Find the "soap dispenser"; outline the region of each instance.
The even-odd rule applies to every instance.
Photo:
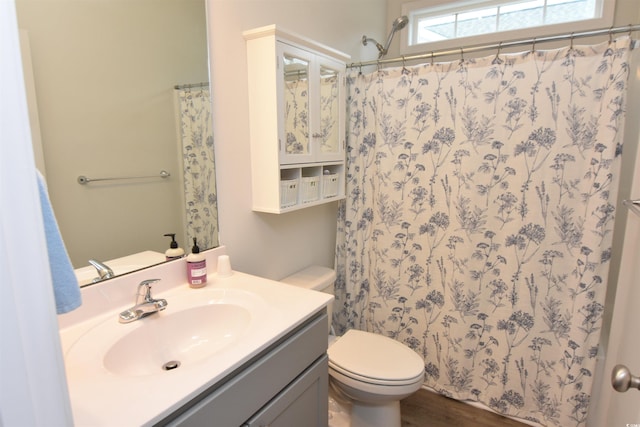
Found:
[[[167,237],[171,237],[172,240],[170,244],[170,248],[166,250],[165,255],[167,261],[184,257],[184,250],[178,246],[178,244],[175,239],[175,233],[170,233],[163,235]]]
[[[191,254],[188,255],[186,259],[187,263],[187,273],[189,286],[193,288],[200,288],[206,285],[207,278],[206,259],[204,255],[200,253],[200,249],[197,244],[196,238],[193,238],[193,245]]]

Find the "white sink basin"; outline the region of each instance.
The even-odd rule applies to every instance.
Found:
[[[172,297],[167,294],[168,307],[164,310],[128,324],[119,324],[117,316],[111,316],[89,330],[72,345],[66,355],[67,362],[74,367],[71,373],[83,376],[102,374],[127,376],[175,375],[194,366],[231,347],[245,336],[254,323],[264,317],[265,303],[261,298],[250,292],[230,289],[202,289]]]
[[[244,334],[250,324],[251,314],[246,308],[231,304],[208,304],[164,316],[160,315],[143,318],[144,325],[128,333],[121,338],[109,349],[104,357],[104,365],[107,370],[117,375],[153,375],[199,362],[232,344]]]

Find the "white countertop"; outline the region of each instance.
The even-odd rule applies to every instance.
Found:
[[[185,283],[174,280],[173,286],[167,284],[163,274],[171,278],[182,273],[183,263],[176,261],[127,276],[120,283],[116,279],[83,289],[83,312],[60,319],[60,330],[75,426],[106,426],[151,425],[161,420],[289,333],[322,308],[332,299],[330,295],[298,288],[274,281],[236,272],[227,278],[218,278],[210,272],[207,287],[192,290]],[[135,376],[114,374],[105,367],[85,366],[75,353],[73,358],[68,357],[75,343],[99,324],[101,328],[110,327],[107,323],[112,322],[114,328],[136,328],[135,323],[148,320],[144,319],[128,324],[118,324],[117,314],[133,305],[137,283],[139,279],[161,278],[168,289],[159,289],[152,297],[166,299],[168,303],[166,310],[149,316],[169,316],[172,312],[172,299],[177,302],[186,295],[191,298],[199,292],[204,296],[209,291],[231,289],[248,292],[262,300],[247,333],[241,339],[211,357],[190,366],[184,366],[172,371],[164,371],[160,374]],[[207,257],[209,265],[215,265],[215,260],[208,260],[221,252],[211,252]],[[122,305],[121,298],[128,293],[130,302]]]

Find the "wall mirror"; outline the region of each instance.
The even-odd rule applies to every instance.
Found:
[[[285,53],[283,57],[284,89],[284,115],[286,142],[284,151],[288,154],[299,154],[304,155],[308,154],[310,150],[309,143],[309,104],[308,100],[309,84],[309,62],[305,59],[296,57]]]
[[[88,264],[91,258],[106,263],[111,260],[128,259],[120,265],[111,266],[116,275],[162,261],[171,240],[164,234],[175,233],[179,244],[188,254],[195,236],[201,249],[218,246],[218,232],[211,108],[209,88],[206,10],[205,0],[16,0],[34,142],[42,148],[42,164],[37,164],[45,176],[56,217],[74,267],[96,278],[96,270]],[[151,255],[140,263],[132,254],[147,254]],[[80,175],[90,179],[84,185],[77,182]],[[162,170],[170,175],[166,178],[159,177]],[[134,179],[99,180],[123,177]]]

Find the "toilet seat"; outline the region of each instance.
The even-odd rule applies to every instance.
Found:
[[[329,348],[327,352],[329,357],[329,368],[355,380],[371,384],[395,386],[410,385],[423,380],[424,370],[424,362],[415,352],[396,340],[377,334],[352,329],[348,331],[333,344]]]

